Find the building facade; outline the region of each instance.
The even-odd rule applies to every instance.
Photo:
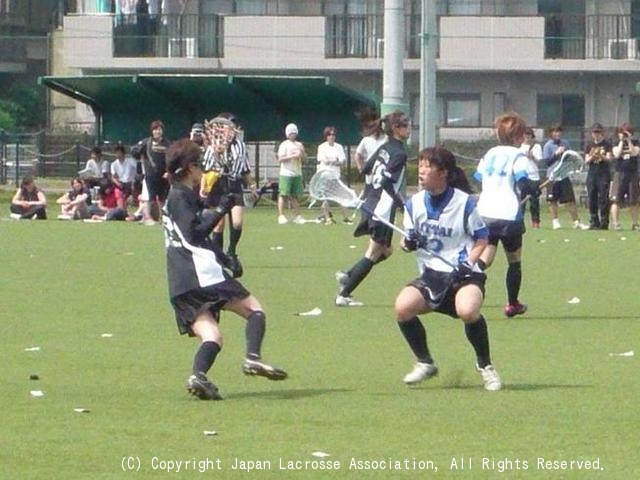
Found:
[[[557,120],[578,137],[584,128],[597,121],[611,128],[627,120],[640,127],[640,96],[635,89],[640,77],[640,0],[437,0],[437,82],[438,138],[464,140],[488,137],[495,116],[508,109],[521,113],[532,126],[542,129]],[[82,75],[152,73],[181,74],[323,75],[351,89],[382,95],[385,0],[77,0],[68,4],[61,26],[52,33],[50,75]],[[421,116],[419,110],[421,23],[422,0],[405,0],[404,93],[417,129]],[[59,94],[51,95],[50,124],[92,125],[91,109]]]

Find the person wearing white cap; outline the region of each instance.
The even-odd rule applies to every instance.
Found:
[[[289,222],[284,213],[285,206],[288,202],[294,214],[293,223],[305,223],[299,213],[299,202],[298,197],[303,193],[302,172],[302,163],[306,155],[303,144],[297,140],[298,133],[298,129],[295,124],[291,123],[285,127],[285,132],[287,139],[280,144],[278,149],[277,158],[280,164],[279,180],[278,213],[278,224],[285,224]]]

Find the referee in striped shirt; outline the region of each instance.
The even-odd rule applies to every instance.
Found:
[[[229,246],[227,251],[228,265],[235,278],[242,276],[243,268],[237,256],[237,246],[242,235],[244,202],[242,199],[244,188],[249,187],[256,196],[256,186],[252,178],[247,153],[246,145],[239,134],[242,130],[235,116],[231,113],[221,113],[215,117],[229,120],[235,133],[227,148],[224,158],[217,156],[211,146],[205,151],[203,162],[205,171],[215,169],[219,170],[222,175],[217,191],[222,194],[231,193],[237,194],[238,202],[229,213],[230,222],[229,237]],[[217,225],[212,234],[213,241],[222,249],[224,243],[223,236],[225,224],[223,219]],[[209,207],[216,206],[209,203]]]

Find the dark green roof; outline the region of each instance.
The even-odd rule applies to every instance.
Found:
[[[166,124],[168,138],[179,138],[188,134],[192,124],[211,118],[220,112],[233,112],[245,128],[247,141],[276,141],[284,138],[284,126],[291,122],[298,124],[302,141],[321,141],[323,128],[328,125],[337,126],[340,141],[345,144],[356,144],[360,137],[360,127],[356,113],[365,107],[376,107],[378,102],[372,95],[358,92],[332,83],[328,77],[316,76],[175,75],[141,74],[137,75],[102,75],[67,77],[40,77],[39,83],[92,107],[97,117],[102,139],[130,143],[148,135],[148,125],[152,120],[160,119]]]

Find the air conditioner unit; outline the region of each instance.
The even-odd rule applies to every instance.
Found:
[[[197,48],[196,39],[192,37],[188,37],[184,38],[170,38],[168,45],[168,57],[178,57],[195,58]]]
[[[607,54],[607,58],[614,59],[627,59],[632,60],[636,59],[637,51],[637,43],[636,39],[610,39],[608,43]]]

